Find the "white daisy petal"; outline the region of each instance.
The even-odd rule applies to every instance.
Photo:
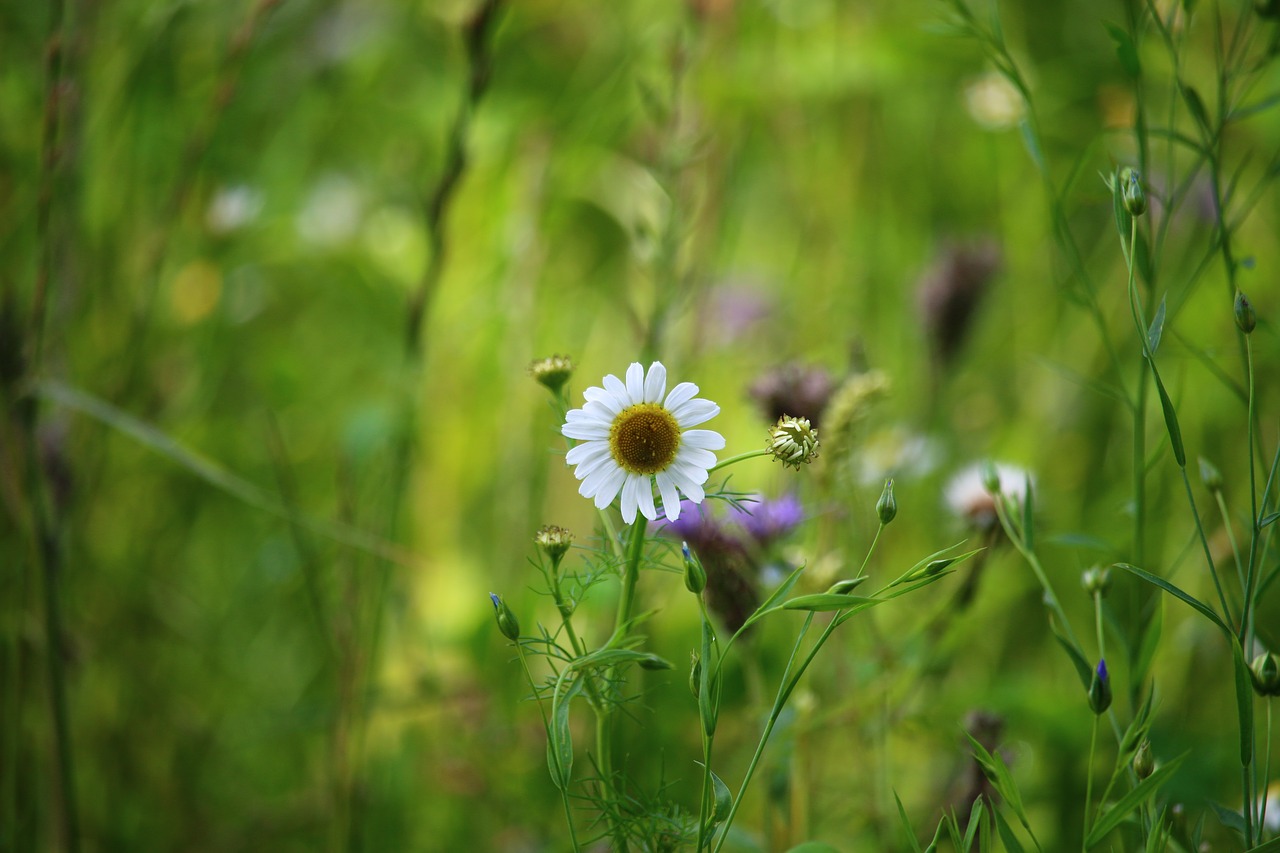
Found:
[[[620,411],[634,403],[630,398],[624,383],[614,375],[611,374],[604,377],[603,382],[604,387],[617,401]]]
[[[630,524],[634,522],[639,508],[639,487],[643,477],[639,475],[627,475],[622,488],[621,513],[625,523]]]
[[[638,490],[638,494],[640,507],[640,511],[648,520],[652,521],[657,519],[657,513],[653,496],[652,481],[652,477],[644,476]]]
[[[584,393],[584,397],[590,404],[594,403],[600,405],[610,412],[611,415],[616,415],[621,409],[614,394],[604,389],[596,387],[590,387]]]
[[[616,497],[621,489],[626,476],[620,467],[614,469],[605,469],[605,476],[595,494],[595,506],[599,509],[603,509],[610,505]]]
[[[686,465],[694,465],[705,468],[710,468],[716,464],[716,455],[710,451],[694,447],[682,447],[676,457],[675,464]]]
[[[611,409],[603,400],[600,401],[587,401],[581,410],[588,418],[596,420],[605,425],[610,425],[620,410]],[[607,395],[609,403],[613,403],[612,395]]]
[[[643,402],[652,403],[658,402],[662,399],[666,389],[666,368],[662,363],[654,361],[651,365],[644,383],[644,395]]]
[[[609,451],[607,443],[602,441],[590,441],[578,445],[567,452],[565,458],[567,465],[577,465],[585,461],[600,455],[607,455]]]
[[[673,410],[682,404],[693,398],[698,392],[698,386],[689,382],[683,382],[675,386],[667,396],[664,405],[668,410]]]
[[[694,483],[699,485],[706,482],[709,477],[709,472],[705,467],[687,464],[678,457],[668,469],[674,475],[682,476],[690,482]]]
[[[724,437],[719,433],[713,430],[691,429],[683,432],[681,437],[682,445],[709,450],[722,450],[726,445]]]
[[[607,440],[609,436],[609,431],[607,427],[603,427],[593,422],[567,422],[562,427],[561,431],[564,436],[577,440],[587,441],[594,440]]]
[[[700,504],[705,498],[705,492],[703,488],[700,484],[690,482],[682,485],[680,489],[692,502]]]
[[[678,520],[681,510],[681,504],[678,492],[674,482],[666,471],[654,475],[662,497],[664,514],[672,522]]]
[[[644,368],[638,363],[632,363],[629,367],[626,374],[626,387],[629,398],[633,404],[638,403],[643,401],[644,389]]]
[[[713,402],[700,398],[696,398],[670,410],[672,414],[682,428],[692,427],[709,420],[720,412],[719,406]]]

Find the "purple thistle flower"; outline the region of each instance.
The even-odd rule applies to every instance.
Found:
[[[798,498],[791,493],[774,500],[760,499],[752,503],[731,507],[730,512],[730,519],[735,522],[762,548],[792,532],[805,518],[804,510]]]

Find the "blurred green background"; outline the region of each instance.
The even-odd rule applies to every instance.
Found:
[[[1135,382],[1139,360],[1105,174],[1134,160],[1135,91],[1103,23],[1126,25],[1142,3],[1004,2],[998,20],[1032,92],[1053,200],[1017,126],[1026,109],[975,42],[948,29],[949,5],[929,0],[510,1],[477,41],[471,0],[238,0],[0,3],[0,328],[6,420],[0,440],[0,640],[0,848],[17,850],[567,850],[537,713],[486,596],[502,591],[528,631],[555,612],[532,588],[532,534],[543,523],[567,525],[588,543],[594,518],[562,459],[558,420],[525,365],[553,352],[573,355],[575,392],[652,355],[721,405],[728,454],[760,446],[767,423],[746,391],[766,371],[788,361],[820,366],[835,377],[878,368],[893,387],[857,426],[865,443],[842,449],[849,467],[790,471],[760,460],[734,468],[732,487],[773,496],[798,490],[810,516],[786,552],[821,581],[855,570],[874,530],[880,473],[897,470],[899,512],[871,566],[882,578],[972,534],[944,507],[942,488],[956,470],[990,455],[1034,473],[1043,560],[1081,636],[1093,635],[1081,570],[1132,557],[1131,414],[1109,389]],[[1003,718],[1002,737],[1047,850],[1078,846],[1090,719],[1072,670],[1049,634],[1037,584],[1011,547],[993,548],[972,605],[945,619],[959,576],[843,630],[812,672],[743,829],[776,808],[783,843],[818,837],[849,850],[904,849],[893,790],[923,835],[964,782],[963,720],[979,707]],[[1225,573],[1230,561],[1224,525],[1194,472],[1199,455],[1221,468],[1238,537],[1249,517],[1243,372],[1205,172],[1184,149],[1157,140],[1149,155],[1153,197],[1189,180],[1158,246],[1158,278],[1142,292],[1169,305],[1160,368],[1180,413],[1196,496]],[[1214,631],[1169,599],[1156,661],[1158,756],[1192,752],[1169,790],[1194,819],[1213,801],[1240,808],[1230,655]],[[1273,187],[1280,130],[1274,111],[1260,110],[1223,136],[1240,285],[1253,298],[1261,449],[1274,453],[1280,349],[1274,328],[1280,201]],[[684,687],[697,613],[675,575],[644,577],[650,646],[678,669],[647,676],[625,748],[640,779],[691,808],[699,778],[696,710]],[[1155,405],[1149,409],[1147,567],[1211,599],[1182,485]],[[921,293],[957,246],[982,246],[999,258],[956,354],[938,358]],[[1203,3],[1184,34],[1182,74],[1215,108],[1215,14],[1232,26],[1248,5]],[[1139,46],[1152,121],[1191,132],[1159,40],[1149,32]],[[718,745],[726,781],[740,779],[761,719],[737,684],[739,704]],[[778,621],[752,643],[768,680],[799,624]],[[1111,598],[1122,635],[1153,596],[1118,577]],[[73,802],[64,799],[52,682],[63,683]],[[1055,241],[1051,201],[1077,236],[1086,283]],[[1241,102],[1260,103],[1280,89],[1274,64],[1261,66]],[[582,615],[596,643],[611,623],[609,586]],[[406,347],[409,304],[424,293],[420,349]],[[459,178],[433,231],[432,201],[451,169]],[[1275,591],[1258,622],[1280,644]],[[1261,56],[1276,23],[1251,21]],[[895,464],[893,446],[923,440]]]

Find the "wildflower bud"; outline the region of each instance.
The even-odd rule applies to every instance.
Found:
[[[1001,480],[999,472],[994,463],[989,460],[985,460],[981,465],[980,473],[983,486],[989,494],[999,494],[1001,491]]]
[[[502,598],[491,591],[490,595],[495,611],[496,620],[500,631],[508,640],[517,641],[520,635],[520,628],[517,618]]]
[[[1149,740],[1143,739],[1132,761],[1132,767],[1139,780],[1143,780],[1149,777],[1154,771],[1156,763]]]
[[[1246,335],[1251,333],[1256,325],[1256,314],[1247,296],[1242,291],[1237,291],[1234,304],[1234,315],[1236,324]]]
[[[840,580],[836,582],[828,589],[827,594],[833,594],[846,595],[852,593],[852,591],[866,580],[868,576],[863,576],[857,578]]]
[[[700,561],[691,551],[688,545],[685,541],[682,545],[682,551],[684,563],[684,582],[687,589],[696,595],[700,594],[705,589],[707,581],[706,572]]]
[[[876,505],[876,511],[881,525],[886,525],[893,521],[897,513],[897,505],[893,490],[893,482],[891,478],[886,480],[883,492]]]
[[[702,662],[700,656],[696,650],[691,653],[691,670],[689,680],[689,687],[695,699],[700,699],[700,685],[702,669]]]
[[[785,465],[799,468],[801,464],[809,463],[816,457],[819,443],[817,432],[807,418],[783,415],[770,430],[766,450]]]
[[[1223,481],[1221,473],[1214,465],[1202,457],[1199,457],[1199,464],[1200,475],[1205,486],[1210,492],[1216,494],[1222,491],[1223,487]]]
[[[1104,597],[1110,588],[1111,580],[1111,573],[1109,568],[1094,566],[1084,571],[1081,578],[1082,586],[1091,597],[1095,596]]]
[[[651,671],[659,671],[674,669],[674,665],[665,659],[653,654],[647,654],[637,662],[640,668]]]
[[[529,375],[548,389],[554,394],[558,394],[572,375],[573,367],[572,360],[568,356],[554,355],[553,356],[533,361],[528,368]]]
[[[543,525],[537,532],[534,538],[535,542],[552,563],[553,568],[557,568],[562,559],[570,548],[574,539],[573,534],[567,529],[553,525]]]
[[[1120,171],[1119,177],[1120,185],[1119,189],[1125,209],[1132,216],[1137,217],[1143,215],[1147,210],[1147,201],[1138,171],[1127,167]]]
[[[1260,696],[1269,697],[1280,696],[1280,659],[1276,654],[1268,652],[1257,656],[1254,660],[1250,670],[1255,690]]]
[[[1112,694],[1109,676],[1104,659],[1100,659],[1088,690],[1088,700],[1090,708],[1095,714],[1100,715],[1108,709],[1112,700]]]

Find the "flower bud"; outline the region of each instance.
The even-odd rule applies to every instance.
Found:
[[[897,505],[893,490],[893,482],[891,478],[886,480],[883,492],[876,505],[876,511],[881,525],[886,525],[893,521],[897,513]]]
[[[865,575],[861,577],[836,581],[827,591],[828,594],[835,594],[846,595],[851,593],[869,577]]]
[[[1251,333],[1256,325],[1256,314],[1247,296],[1241,291],[1237,291],[1234,303],[1234,315],[1236,324],[1246,335]]]
[[[517,641],[520,635],[520,628],[517,618],[502,598],[491,591],[490,595],[495,611],[495,616],[500,631],[508,640]]]
[[[1154,772],[1156,764],[1149,740],[1143,739],[1132,761],[1132,767],[1139,780],[1145,780]]]
[[[1095,714],[1100,715],[1108,709],[1112,701],[1112,694],[1109,676],[1104,659],[1100,659],[1088,690],[1088,700],[1090,708]]]
[[[1125,209],[1132,216],[1137,217],[1143,215],[1147,210],[1147,201],[1138,172],[1130,167],[1126,167],[1119,172],[1120,190]]]
[[[706,572],[700,561],[691,551],[687,542],[682,542],[682,549],[684,568],[684,582],[687,589],[696,595],[700,594],[706,587],[707,579]]]
[[[801,464],[809,463],[818,455],[817,451],[819,443],[817,432],[807,418],[783,415],[770,430],[766,450],[785,465],[799,468]]]
[[[573,367],[571,359],[567,356],[553,355],[553,356],[533,361],[528,368],[529,375],[553,393],[557,395],[572,375]]]
[[[1269,697],[1280,696],[1280,659],[1276,654],[1267,652],[1256,657],[1251,666],[1250,671],[1255,690],[1260,696]]]
[[[1082,586],[1091,597],[1096,596],[1104,597],[1110,588],[1111,580],[1111,573],[1109,568],[1094,566],[1083,572],[1081,578]]]
[[[552,563],[553,569],[557,568],[562,559],[570,548],[574,539],[573,534],[567,529],[553,525],[543,525],[537,532],[534,538],[535,542]]]
[[[646,655],[637,662],[640,668],[650,671],[658,671],[669,670],[674,668],[673,664],[661,657],[650,653]]]
[[[1222,491],[1223,487],[1223,480],[1221,472],[1211,463],[1202,457],[1199,457],[1199,464],[1200,475],[1205,486],[1210,492],[1216,494]]]

